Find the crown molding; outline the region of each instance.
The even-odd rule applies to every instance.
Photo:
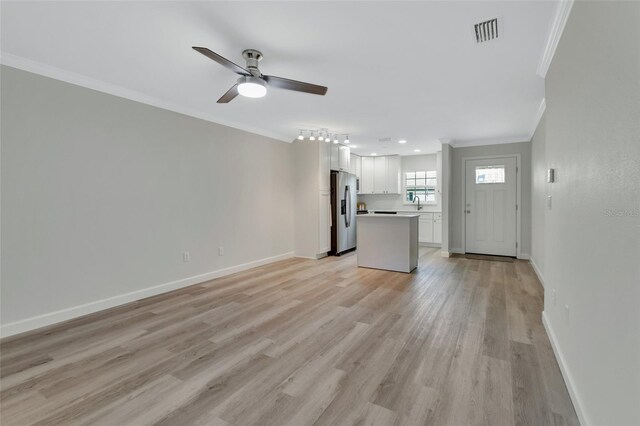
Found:
[[[451,140],[450,145],[454,148],[460,148],[477,146],[481,146],[502,144],[515,143],[530,142],[530,138],[526,136],[514,136],[516,137],[494,138],[478,140],[471,140],[459,141]]]
[[[534,122],[529,134],[529,140],[532,140],[536,130],[544,113],[546,109],[546,100],[547,99],[543,98],[540,104],[534,120]]]
[[[540,77],[545,78],[551,63],[572,8],[574,0],[561,0],[558,4],[552,24],[550,33],[545,48],[544,52],[541,58],[540,63],[537,69],[537,73]]]
[[[217,124],[226,126],[288,143],[293,141],[280,135],[235,122],[227,120],[164,100],[133,90],[92,78],[73,72],[4,52],[0,52],[0,63],[4,65],[76,85],[133,101],[200,119]]]

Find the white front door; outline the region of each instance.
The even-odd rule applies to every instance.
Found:
[[[503,158],[472,160],[466,160],[466,187],[465,202],[466,252],[493,255],[516,256],[516,187],[516,157],[511,157]]]

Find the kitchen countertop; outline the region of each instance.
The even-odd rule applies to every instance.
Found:
[[[391,218],[407,218],[418,217],[421,215],[416,213],[388,214],[375,214],[369,213],[367,214],[362,214],[356,215],[356,218],[369,217]]]

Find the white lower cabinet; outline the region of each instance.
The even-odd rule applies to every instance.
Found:
[[[441,213],[421,213],[419,221],[419,243],[427,245],[440,245],[442,241],[442,217]]]
[[[419,222],[419,243],[426,243],[433,242],[433,219],[423,219],[421,214]]]
[[[442,217],[441,213],[434,213],[433,230],[433,242],[437,244],[441,244],[442,242]]]
[[[319,253],[325,253],[331,250],[330,228],[331,226],[330,222],[331,218],[330,207],[330,191],[320,191],[319,198],[319,227],[318,229]]]

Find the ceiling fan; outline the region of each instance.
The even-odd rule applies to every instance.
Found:
[[[262,53],[253,49],[244,50],[242,54],[246,61],[246,68],[241,67],[207,48],[194,46],[193,49],[204,55],[241,76],[235,85],[228,90],[223,96],[218,99],[217,103],[227,103],[234,99],[238,94],[248,97],[257,98],[265,96],[267,91],[267,86],[319,95],[325,95],[327,91],[327,87],[274,76],[265,75],[261,73],[258,67],[258,63],[263,57]]]

